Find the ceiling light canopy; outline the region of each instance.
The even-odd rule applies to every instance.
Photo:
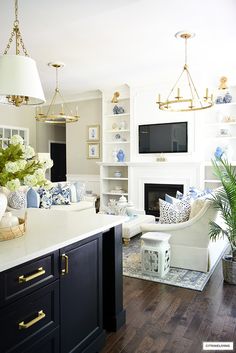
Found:
[[[0,58],[0,103],[14,105],[18,107],[22,105],[35,105],[44,103],[45,99],[35,61],[31,58],[30,58],[23,42],[19,26],[18,13],[18,1],[15,0],[15,18],[11,35],[3,55]],[[16,46],[15,51],[15,55],[7,55],[13,41],[14,39]],[[20,55],[21,50],[23,51],[24,55]]]
[[[201,98],[200,97],[197,90],[190,73],[187,62],[187,43],[188,39],[193,38],[196,34],[182,31],[175,34],[175,37],[178,38],[184,39],[185,43],[185,61],[183,69],[180,75],[174,85],[171,89],[166,99],[161,100],[161,96],[159,93],[157,104],[159,105],[159,109],[165,111],[177,112],[190,111],[200,110],[209,108],[213,106],[213,94],[209,95],[209,91],[206,87],[205,96]]]
[[[59,88],[58,81],[58,69],[63,67],[66,66],[62,63],[60,62],[56,62],[54,63],[49,63],[48,65],[56,69],[56,86],[55,91],[50,104],[48,108],[46,113],[43,112],[41,108],[36,108],[36,117],[35,117],[37,121],[42,122],[56,124],[63,124],[68,123],[77,122],[79,118],[78,111],[78,107],[76,107],[76,113],[74,116],[67,106],[61,93]]]

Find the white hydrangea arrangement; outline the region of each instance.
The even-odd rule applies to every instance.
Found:
[[[0,186],[4,186],[11,191],[15,191],[20,188],[21,185],[26,185],[30,187],[39,186],[48,186],[50,182],[45,179],[45,171],[53,166],[53,162],[51,159],[41,163],[35,159],[35,153],[34,149],[30,146],[25,146],[22,137],[18,135],[14,135],[10,140],[8,147],[6,149],[0,148]]]

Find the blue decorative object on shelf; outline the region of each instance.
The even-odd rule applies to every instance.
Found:
[[[113,108],[113,113],[116,114],[123,114],[125,112],[123,107],[115,105]]]
[[[231,103],[232,99],[232,95],[228,92],[227,92],[224,97],[223,100],[224,103]]]
[[[123,114],[125,112],[123,107],[119,106],[121,107],[118,107],[118,114]]]
[[[220,147],[218,146],[215,151],[214,155],[216,159],[220,159],[224,153],[224,150]]]
[[[117,154],[118,163],[119,162],[123,162],[125,158],[125,154],[123,150],[120,149]]]
[[[224,101],[222,96],[217,96],[215,103],[218,104],[223,104],[224,102]]]
[[[113,107],[113,112],[114,114],[118,114],[119,107],[116,105]]]

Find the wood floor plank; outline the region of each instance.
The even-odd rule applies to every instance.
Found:
[[[124,277],[124,305],[126,309],[127,315],[126,325],[121,328],[118,332],[108,334],[105,346],[101,353],[198,353],[202,352],[202,341],[235,341],[236,345],[236,286],[224,283],[223,280],[221,264],[219,264],[205,288],[202,292],[195,291],[157,283],[126,277]]]

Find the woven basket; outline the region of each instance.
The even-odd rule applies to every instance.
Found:
[[[19,220],[19,225],[11,227],[1,228],[0,229],[0,241],[4,241],[14,239],[20,237],[25,233],[26,227],[26,223],[25,219],[18,218]]]
[[[232,257],[228,256],[224,256],[226,257],[222,258],[222,263],[223,271],[224,281],[231,284],[236,284],[236,262],[234,261],[232,261]]]

